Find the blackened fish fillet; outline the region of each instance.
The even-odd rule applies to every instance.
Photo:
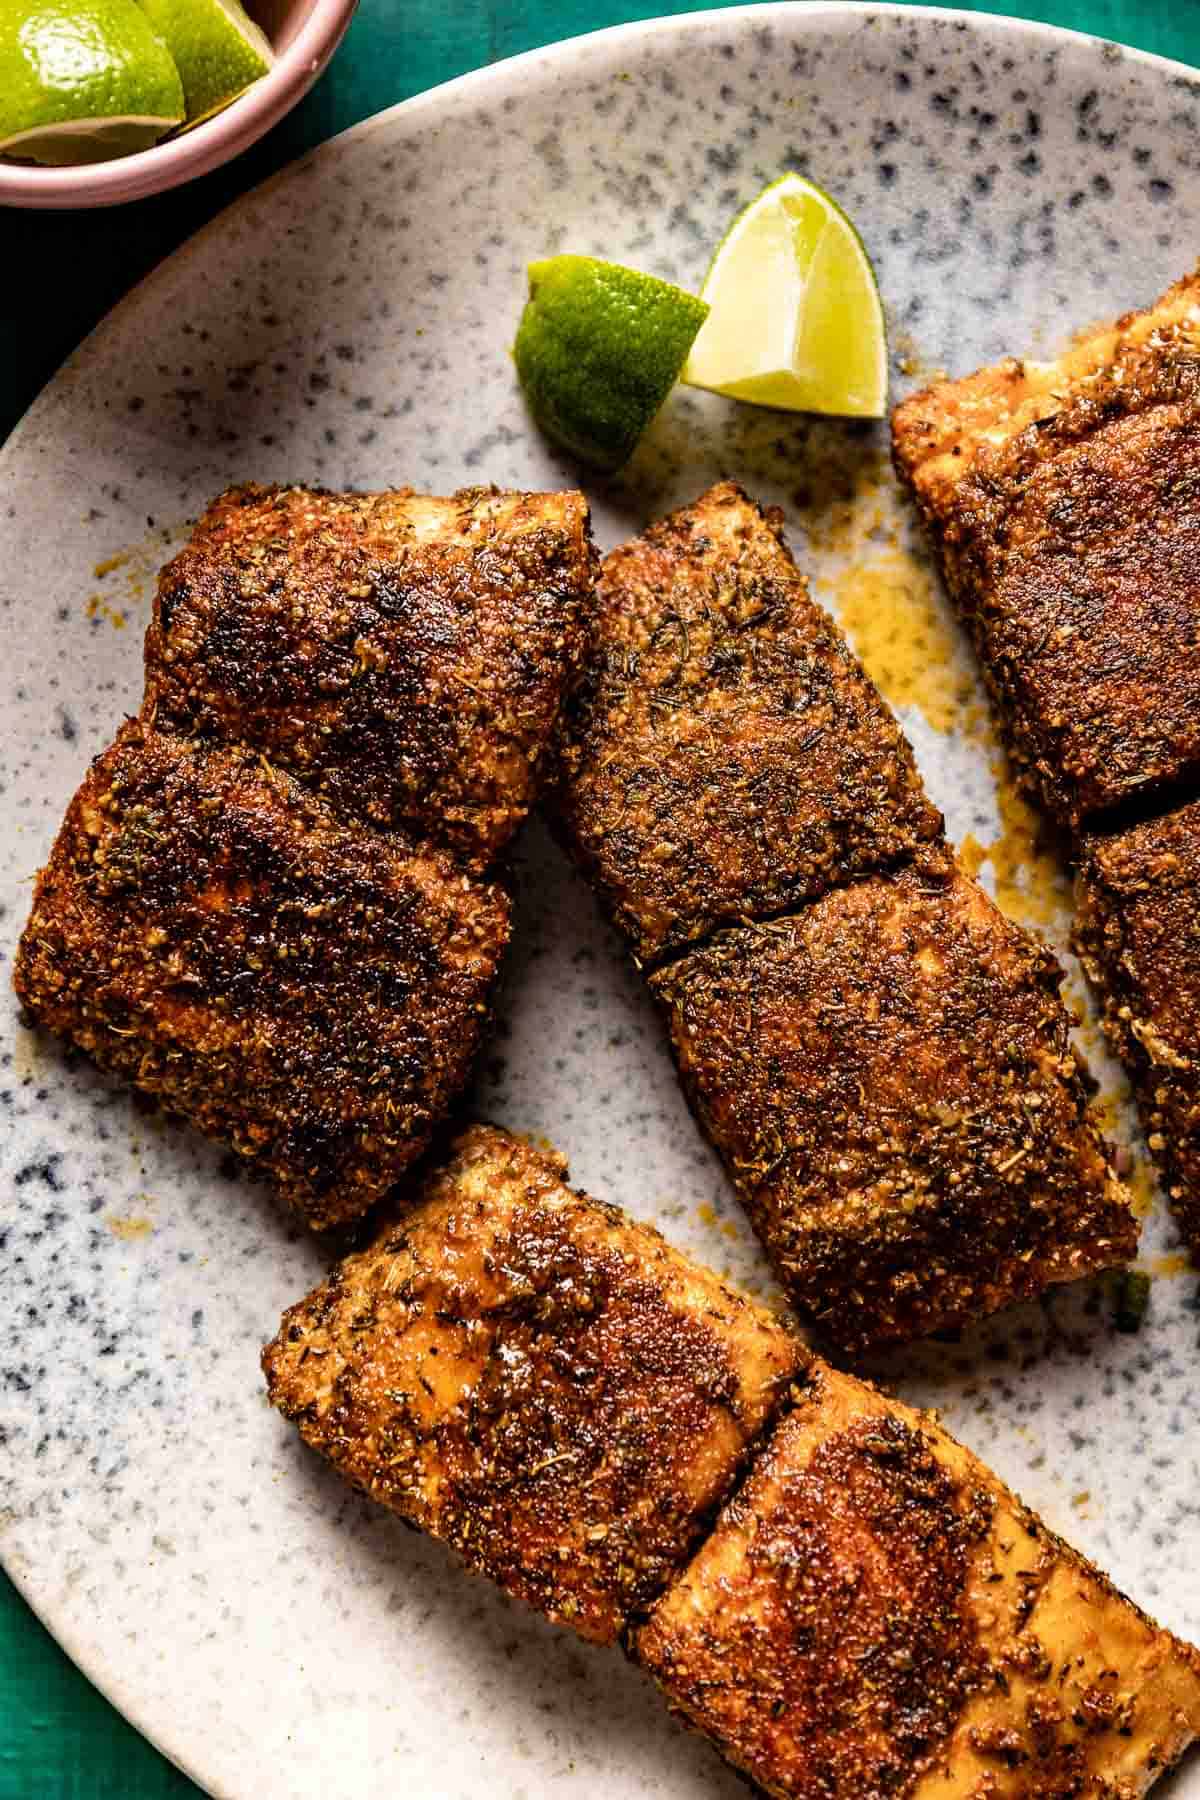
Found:
[[[447,1541],[505,1590],[594,1641],[621,1639],[660,1683],[669,1703],[777,1800],[1136,1800],[1200,1731],[1200,1655],[1149,1621],[935,1421],[824,1365],[786,1327],[617,1210],[567,1189],[564,1165],[489,1127],[468,1132],[404,1218],[289,1311],[263,1358],[271,1400],[345,1477],[405,1518]]]
[[[895,466],[915,497],[952,597],[972,634],[1019,772],[1050,812],[1067,828],[1200,770],[1200,274],[1178,282],[1154,306],[1089,335],[1053,363],[1009,360],[958,381],[943,382],[904,402],[892,417]]]
[[[653,974],[651,988],[664,1006],[684,1085],[788,1291],[830,1340],[851,1351],[956,1327],[997,1308],[1132,1256],[1138,1232],[1124,1190],[1111,1171],[1070,1046],[1068,1017],[1057,992],[1062,973],[1049,951],[1010,921],[942,852],[929,852],[923,865],[835,890],[793,917],[727,930]]]
[[[17,994],[32,1017],[235,1151],[274,1182],[312,1226],[326,1227],[364,1212],[421,1151],[469,1072],[509,932],[509,901],[502,889],[467,875],[444,852],[337,817],[324,802],[249,749],[204,745],[131,720],[92,768],[70,806],[47,865],[41,870],[13,972]]]
[[[630,941],[666,1011],[684,1083],[791,1296],[844,1350],[936,1331],[1129,1257],[1137,1235],[1126,1192],[1113,1175],[1071,1054],[1055,961],[954,868],[897,722],[808,592],[781,543],[779,526],[732,484],[722,484],[603,560],[596,663],[565,715],[557,815],[576,855]]]
[[[886,1398],[869,1385],[814,1362],[795,1406],[760,1449],[750,1475],[680,1579],[669,1589],[636,1639],[636,1654],[661,1683],[669,1703],[776,1800],[968,1800],[1136,1800],[1200,1731],[1200,1654],[1148,1619],[928,1415]]]
[[[604,559],[597,594],[597,646],[564,734],[559,806],[572,846],[640,958],[650,960],[743,916],[780,911],[861,873],[889,866],[941,832],[941,817],[925,797],[903,734],[831,621],[814,602],[782,539],[779,519],[761,512],[734,483],[723,483]]]
[[[202,517],[189,543],[162,572],[147,642],[147,707],[163,726],[254,746],[305,780],[342,812],[445,844],[473,869],[491,862],[526,815],[534,797],[551,728],[581,660],[589,626],[593,567],[587,504],[578,492],[524,494],[477,487],[440,499],[404,490],[375,494],[326,493],[309,489],[245,487],[223,494]]]
[[[1167,1196],[1193,1254],[1200,1255],[1200,801],[1111,831],[1084,834],[1077,874],[1076,948],[1101,997],[1106,1033],[1133,1076],[1150,1149],[1162,1168]]]
[[[147,640],[144,706],[84,780],[39,880],[14,979],[29,1013],[270,1175],[314,1227],[364,1213],[423,1148],[469,1077],[509,929],[509,899],[485,874],[528,811],[563,698],[575,680],[588,629],[593,553],[582,494],[522,494],[475,487],[443,500],[403,491],[370,495],[247,486],[220,496],[161,578]]]
[[[476,1127],[460,1140],[448,1165],[431,1180],[413,1211],[288,1312],[264,1359],[271,1400],[344,1475],[381,1502],[445,1541],[511,1593],[596,1641],[611,1641],[647,1606],[681,1564],[807,1355],[801,1343],[766,1312],[669,1247],[656,1232],[564,1185],[565,1167],[495,1129]]]

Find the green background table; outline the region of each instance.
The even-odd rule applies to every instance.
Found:
[[[300,153],[366,116],[467,70],[578,33],[658,14],[698,10],[704,0],[466,0],[364,0],[331,68],[307,99],[262,142],[227,167],[183,189],[119,209],[72,213],[0,212],[0,267],[10,271],[0,294],[0,433],[5,435],[72,347],[143,273],[230,201]],[[162,1800],[198,1792],[115,1713],[60,1651],[0,1574],[0,1800]],[[1144,0],[1046,0],[1045,4],[1009,5],[1011,12],[1104,36],[1200,65],[1200,0],[1184,0],[1170,8]],[[967,10],[1006,10],[1001,1]]]

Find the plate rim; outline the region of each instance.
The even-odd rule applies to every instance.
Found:
[[[157,263],[114,303],[53,371],[0,446],[0,480],[6,475],[11,457],[38,426],[40,411],[67,373],[100,348],[107,331],[119,326],[127,310],[143,303],[159,282],[170,279],[242,210],[257,203],[314,162],[376,133],[417,125],[425,114],[439,114],[516,79],[535,67],[603,55],[623,45],[637,48],[702,25],[705,29],[752,29],[756,23],[783,26],[796,36],[814,36],[864,18],[915,22],[922,28],[1004,36],[1016,41],[1085,47],[1103,61],[1119,53],[1112,66],[1132,60],[1167,80],[1183,80],[1200,88],[1200,68],[1099,34],[1002,13],[896,0],[806,0],[802,10],[794,0],[753,0],[748,4],[731,4],[623,22],[555,40],[464,72],[365,117],[309,149],[233,199]],[[55,1625],[33,1592],[33,1571],[22,1568],[24,1558],[11,1557],[0,1531],[0,1567],[41,1626],[86,1679],[137,1733],[212,1800],[247,1800],[243,1792],[212,1783],[187,1754],[173,1750],[143,1715],[143,1701],[128,1693],[120,1675],[101,1666],[99,1656],[78,1643],[78,1633]]]

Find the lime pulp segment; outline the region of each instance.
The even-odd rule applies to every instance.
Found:
[[[833,199],[803,177],[792,173],[769,185],[735,220],[716,251],[701,293],[711,309],[682,372],[683,382],[753,403],[784,409],[864,417],[882,417],[887,405],[887,345],[883,310],[872,266],[854,225]]]

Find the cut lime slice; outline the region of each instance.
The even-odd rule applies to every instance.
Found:
[[[529,265],[529,296],[519,326],[513,353],[521,383],[534,418],[546,435],[592,466],[610,472],[625,462],[672,387],[708,310],[704,302],[664,281],[624,267],[583,256],[563,255]]]
[[[139,0],[140,5],[172,54],[182,80],[189,128],[220,110],[270,69],[275,57],[269,40],[236,0]]]
[[[791,173],[774,182],[737,216],[716,252],[701,292],[711,311],[694,344],[681,378],[685,383],[756,404],[789,410],[872,418],[883,416],[887,403],[887,349],[884,317],[874,272],[860,237],[846,214],[826,193],[801,176]]]
[[[181,81],[170,54],[134,0],[4,0],[0,4],[0,155],[56,165],[98,161],[147,147],[185,118]]]

